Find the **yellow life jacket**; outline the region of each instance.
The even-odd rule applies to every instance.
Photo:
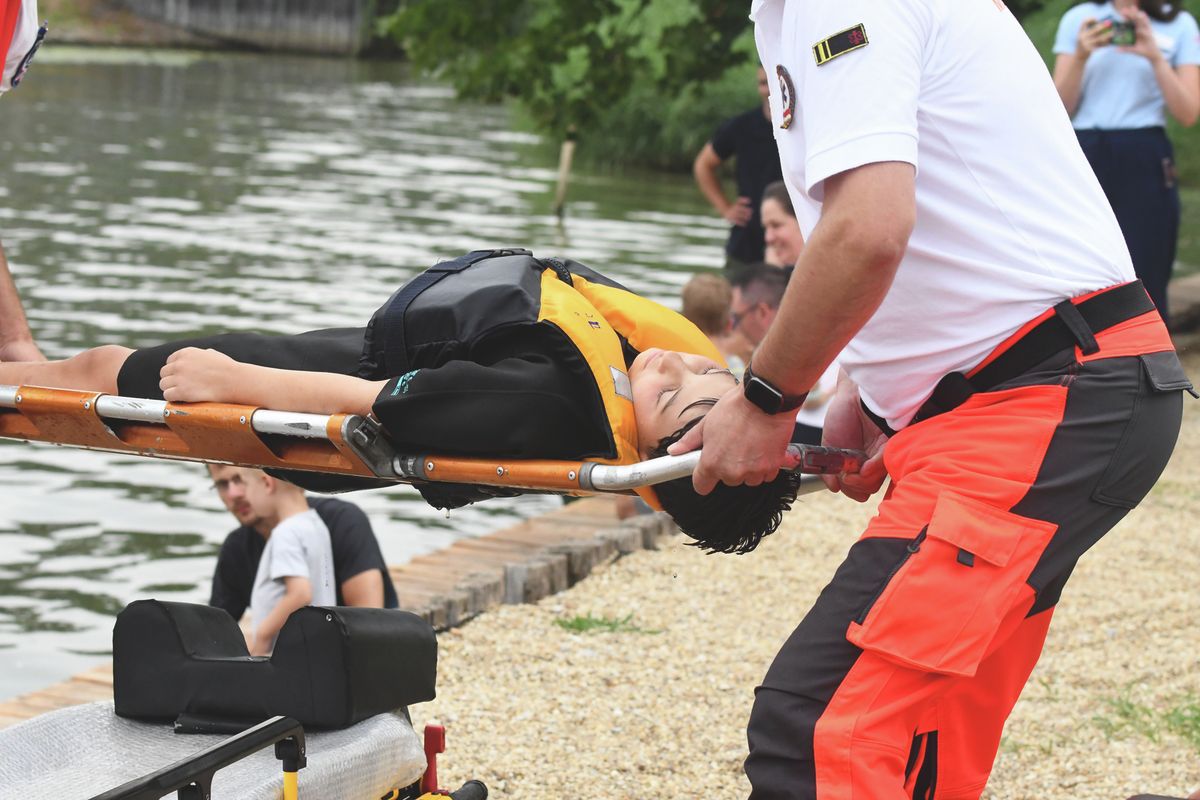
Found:
[[[639,462],[638,435],[631,393],[619,336],[638,352],[653,347],[706,356],[725,366],[725,361],[710,340],[692,323],[681,315],[659,304],[624,289],[592,281],[571,271],[571,287],[562,281],[552,268],[542,273],[542,301],[538,321],[550,321],[564,331],[584,356],[601,392],[609,426],[616,444],[616,457],[609,459],[595,459],[604,463],[626,464]],[[662,510],[652,487],[641,487],[635,491],[652,507]],[[591,323],[601,321],[599,328]]]

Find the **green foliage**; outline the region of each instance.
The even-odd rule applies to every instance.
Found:
[[[1184,187],[1181,191],[1182,215],[1175,272],[1176,277],[1186,274],[1192,274],[1200,270],[1200,189],[1191,189]],[[1189,162],[1194,174],[1200,171],[1200,154]]]
[[[665,95],[649,82],[639,82],[588,129],[582,132],[581,160],[594,165],[609,167],[635,164],[671,170],[687,170],[695,155],[725,118],[760,104],[755,88],[755,66],[748,58],[739,66],[730,69],[720,78],[702,86],[692,86],[674,95]]]
[[[484,4],[468,0],[406,0],[395,13],[380,21],[381,31],[399,41],[416,67],[449,80],[464,98],[493,102],[515,97],[540,131],[562,135],[572,128],[583,130],[595,123],[637,86],[654,85],[667,97],[719,75],[739,58],[732,44],[749,27],[744,4],[728,0],[495,0]]]
[[[1127,735],[1140,735],[1155,743],[1159,743],[1164,733],[1168,731],[1188,742],[1194,748],[1200,752],[1200,699],[1193,695],[1188,695],[1179,700],[1177,704],[1162,711],[1136,701],[1131,696],[1133,687],[1127,686],[1119,696],[1105,701],[1110,713],[1094,716],[1093,721],[1109,740],[1120,739]]]
[[[418,69],[449,81],[464,99],[492,102],[516,100],[518,112],[532,128],[551,137],[553,147],[571,129],[581,138],[580,160],[602,165],[644,165],[683,170],[722,120],[755,105],[754,66],[757,62],[746,3],[738,0],[490,0],[401,0],[398,10],[380,20],[380,32],[399,42]],[[1053,37],[1062,14],[1079,0],[1006,0],[1009,7],[1021,21],[1051,68]],[[1170,124],[1183,185],[1200,187],[1200,135]]]
[[[1054,58],[1052,51],[1053,43],[1059,22],[1064,13],[1083,0],[1049,0],[1041,4],[1039,10],[1022,19],[1022,25],[1044,59],[1048,68],[1052,69]]]
[[[1170,709],[1165,713],[1164,718],[1169,729],[1174,733],[1187,741],[1200,752],[1200,698],[1193,695],[1188,697],[1178,705]]]
[[[1037,12],[1046,4],[1046,0],[1007,0],[1006,4],[1012,13],[1019,19],[1023,20],[1028,16]]]
[[[577,633],[591,633],[595,632],[622,633],[656,634],[662,631],[644,629],[632,624],[632,614],[620,618],[606,617],[598,617],[588,614],[562,619],[556,619],[555,623],[565,630]]]

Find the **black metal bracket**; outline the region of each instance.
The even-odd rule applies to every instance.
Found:
[[[152,773],[95,796],[90,800],[158,800],[176,790],[178,800],[210,800],[212,780],[216,772],[274,743],[276,757],[282,761],[284,772],[295,772],[306,766],[306,749],[304,732],[300,723],[289,717],[277,716],[183,760]]]

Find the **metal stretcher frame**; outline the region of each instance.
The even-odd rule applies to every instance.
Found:
[[[277,411],[249,406],[214,403],[177,403],[46,387],[0,385],[0,437],[160,458],[330,473],[407,483],[422,482],[453,482],[572,494],[621,493],[692,474],[701,453],[662,457],[627,465],[608,465],[585,461],[445,457],[434,454],[397,454],[378,423],[369,418],[350,414],[325,415]],[[864,455],[859,452],[792,444],[789,450],[792,471],[815,474],[858,471]],[[816,475],[802,479],[801,493],[824,487]]]

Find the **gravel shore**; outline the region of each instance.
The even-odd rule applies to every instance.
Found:
[[[702,797],[713,800],[746,797],[744,728],[757,684],[781,644],[817,595],[874,509],[823,493],[801,501],[778,532],[748,556],[703,555],[675,536],[661,550],[630,554],[568,591],[534,605],[502,607],[440,637],[439,700],[411,709],[418,730],[429,721],[447,725],[447,752],[440,760],[441,785],[455,787],[472,776],[486,781],[494,797],[533,800]],[[1200,608],[1200,405],[1189,401],[1181,440],[1168,471],[1147,500],[1082,560],[1058,607],[1044,654],[1010,720],[989,789],[987,800],[1120,800],[1139,792],[1184,796],[1200,787],[1200,636],[1196,631]],[[622,622],[616,631],[570,632],[555,622],[588,615]],[[1189,374],[1200,377],[1200,346],[1184,352]]]

